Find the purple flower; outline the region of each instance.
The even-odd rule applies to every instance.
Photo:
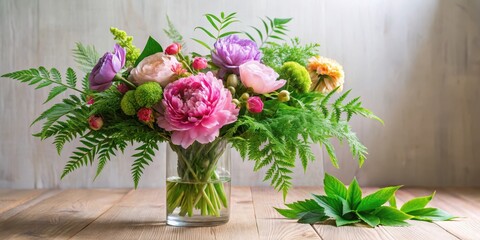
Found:
[[[225,73],[232,72],[239,75],[239,66],[246,62],[253,60],[258,61],[261,59],[261,53],[258,48],[255,42],[248,39],[241,39],[236,35],[231,35],[217,40],[214,45],[214,49],[212,52],[212,60],[214,64],[220,67],[219,77],[224,77]]]
[[[109,88],[112,84],[112,82],[116,74],[124,67],[125,63],[125,56],[126,52],[119,44],[115,44],[113,53],[109,52],[105,53],[99,60],[98,62],[92,70],[89,77],[90,89],[97,91],[103,91]]]

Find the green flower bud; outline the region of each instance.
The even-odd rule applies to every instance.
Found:
[[[227,78],[226,86],[227,85],[229,87],[234,87],[234,88],[238,86],[238,78],[236,74],[230,74]]]
[[[232,101],[235,105],[240,106],[241,104],[239,100],[237,99],[233,99]]]
[[[135,99],[135,90],[131,90],[127,92],[126,92],[121,101],[120,104],[122,111],[127,115],[131,116],[136,115],[136,111],[139,107]]]
[[[288,80],[286,85],[289,91],[295,91],[300,93],[304,93],[310,91],[311,82],[310,75],[305,67],[296,62],[287,62],[283,64],[280,70],[280,78]]]
[[[249,99],[250,95],[249,94],[245,92],[245,93],[242,94],[240,98],[242,101],[247,101]]]
[[[236,92],[236,89],[234,87],[230,86],[227,88],[231,93],[233,97],[234,96]]]
[[[163,96],[162,94],[163,92],[162,88],[159,83],[155,82],[148,82],[143,84],[138,87],[137,88],[135,92],[135,97],[136,101],[140,107],[145,107],[150,108],[161,100]]]
[[[286,102],[290,100],[290,92],[286,90],[282,90],[278,95],[278,100],[281,102]]]

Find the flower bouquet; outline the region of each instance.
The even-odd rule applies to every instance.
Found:
[[[335,93],[343,90],[344,70],[336,61],[318,55],[318,44],[301,44],[298,39],[287,39],[287,25],[291,19],[261,19],[262,28],[252,27],[252,32],[227,31],[230,27],[239,22],[235,13],[205,16],[211,26],[195,28],[210,38],[213,45],[196,38],[192,40],[207,49],[207,54],[187,53],[183,38],[169,20],[169,28],[164,31],[173,43],[164,49],[151,36],[142,50],[133,45],[131,36],[116,28],[110,29],[116,43],[113,50],[100,57],[94,47],[78,43],[72,54],[85,74],[79,85],[77,75],[72,68],[67,68],[64,81],[58,69],[39,68],[13,72],[3,75],[41,88],[53,85],[46,102],[71,89],[73,93],[41,114],[33,123],[44,121],[41,131],[33,135],[42,139],[52,138],[59,154],[66,142],[79,138],[81,143],[72,154],[63,171],[62,178],[77,168],[98,162],[97,177],[111,158],[131,144],[136,144],[131,171],[136,188],[144,168],[152,161],[160,143],[166,142],[171,149],[167,154],[167,224],[182,226],[213,225],[228,222],[230,189],[229,149],[233,147],[246,159],[255,162],[254,171],[267,168],[264,180],[286,195],[291,185],[291,173],[298,158],[304,169],[315,157],[310,148],[311,144],[319,144],[325,148],[333,165],[339,167],[331,139],[336,138],[349,144],[351,152],[362,165],[367,152],[351,129],[348,122],[354,114],[380,120],[361,105],[359,97],[346,101],[349,90],[332,100]]]

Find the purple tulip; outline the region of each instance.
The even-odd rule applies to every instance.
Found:
[[[239,66],[249,61],[259,61],[261,58],[261,53],[258,48],[255,42],[248,39],[241,39],[236,35],[229,35],[229,36],[219,39],[215,42],[214,46],[214,50],[212,52],[212,62],[221,69],[218,73],[219,77],[223,78],[226,73],[232,73],[239,74]]]
[[[97,91],[103,91],[109,88],[112,84],[112,82],[116,74],[124,67],[125,63],[125,56],[126,52],[119,44],[115,44],[113,53],[109,52],[105,53],[99,60],[93,69],[89,77],[90,89]]]

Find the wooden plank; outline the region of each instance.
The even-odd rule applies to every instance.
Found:
[[[118,201],[126,194],[127,190],[66,190],[31,207],[5,220],[0,221],[0,239],[49,238],[47,239],[60,238],[70,238],[111,207],[114,203]]]
[[[246,239],[251,240],[259,239],[259,235],[255,219],[255,210],[253,204],[252,193],[250,187],[232,187],[231,204],[231,213],[229,222],[225,225],[218,226],[213,228],[213,231],[217,239],[226,239],[233,240],[235,239],[242,240]]]
[[[458,191],[451,189],[446,190],[442,189],[438,189],[436,195],[430,204],[433,207],[440,208],[460,218],[450,221],[444,221],[436,222],[434,223],[460,239],[480,239],[480,233],[479,206],[475,200],[478,199],[479,194],[478,189],[471,191],[462,190]],[[397,197],[402,201],[406,201],[414,197],[428,195],[432,193],[434,189],[416,188],[407,188],[397,194]]]
[[[0,214],[0,221],[3,221],[17,214],[22,211],[31,207],[41,202],[46,199],[51,197],[61,192],[61,190],[47,190],[49,191],[44,191],[42,194],[38,195],[34,198],[6,211]]]
[[[305,224],[299,224],[291,220],[287,220],[273,209],[273,207],[284,207],[282,195],[271,188],[261,187],[253,187],[252,192],[253,202],[255,210],[258,231],[260,239],[321,239],[311,225]],[[309,197],[310,192],[319,192],[323,191],[319,188],[308,187],[310,188],[295,188],[289,191],[287,198],[287,202],[302,200]]]
[[[255,221],[255,215],[252,201],[251,192],[249,187],[232,187],[232,201],[231,215],[229,223],[216,227],[211,228],[207,227],[203,228],[185,228],[166,226],[165,221],[165,189],[141,189],[132,192],[75,236],[74,239],[103,239],[107,238],[122,239],[198,239],[258,239],[258,234]]]
[[[20,205],[28,201],[29,201],[43,193],[47,191],[45,190],[24,190],[4,189],[0,189],[0,214],[4,212]]]
[[[192,228],[172,227],[166,225],[165,196],[165,189],[140,189],[131,192],[123,199],[84,229],[75,236],[74,239],[105,239],[109,238],[118,239],[193,239],[197,240],[206,239],[214,239],[215,235],[210,228]]]

